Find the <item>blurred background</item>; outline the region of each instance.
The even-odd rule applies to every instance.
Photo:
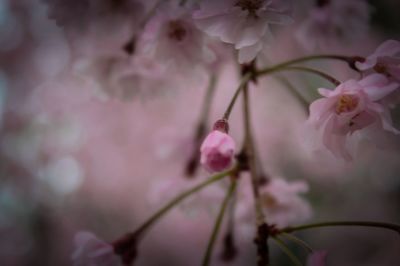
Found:
[[[135,228],[165,202],[164,191],[156,189],[157,183],[170,179],[185,179],[184,169],[195,145],[193,140],[208,80],[200,75],[184,80],[178,79],[171,85],[148,89],[128,80],[129,90],[122,90],[109,80],[108,72],[98,72],[104,61],[91,59],[98,49],[107,50],[102,33],[94,32],[93,36],[70,30],[62,21],[77,22],[88,18],[76,11],[78,1],[0,0],[0,266],[56,266],[71,265],[75,233],[84,230],[90,231],[106,241],[111,241]],[[253,118],[257,144],[264,168],[272,176],[281,176],[293,180],[303,179],[310,183],[310,192],[305,195],[314,209],[312,221],[333,220],[373,220],[400,223],[400,139],[393,137],[384,138],[385,150],[366,142],[353,164],[343,163],[328,154],[312,154],[303,144],[301,137],[302,127],[308,115],[307,104],[318,98],[317,88],[331,85],[315,76],[291,73],[280,77],[290,81],[296,93],[287,88],[280,80],[272,77],[263,78],[251,93]],[[203,254],[216,213],[197,206],[173,210],[153,228],[140,245],[137,265],[198,265]],[[316,249],[329,251],[328,265],[355,266],[399,266],[400,235],[385,230],[365,228],[327,228],[305,231],[298,235]],[[368,33],[350,42],[340,42],[327,50],[306,51],[292,39],[313,1],[301,1],[304,5],[294,11],[295,24],[277,32],[265,65],[308,54],[324,52],[368,56],[384,39],[400,39],[399,2],[395,0],[370,1],[371,11]],[[219,118],[224,111],[238,82],[238,72],[229,51],[220,69],[208,124]],[[214,265],[255,265],[255,250],[252,240],[239,238],[239,254],[233,262],[224,262],[219,259],[221,239],[215,252]],[[324,61],[311,64],[342,80],[357,76],[341,63]],[[243,135],[240,103],[232,113],[231,134],[239,144]],[[290,265],[290,261],[271,242],[273,265]],[[400,128],[400,110],[394,109],[393,116],[395,125]],[[194,181],[204,180],[208,173],[200,169]],[[66,4],[61,15],[53,6]],[[304,257],[302,250],[292,245],[300,257]],[[170,81],[161,80],[163,86]]]

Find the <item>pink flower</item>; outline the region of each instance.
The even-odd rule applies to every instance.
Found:
[[[109,244],[100,240],[93,234],[89,232],[83,231],[78,233],[75,237],[75,243],[76,247],[75,251],[72,256],[73,264],[75,266],[122,266],[122,264],[119,256],[115,254],[112,245]]]
[[[232,164],[234,156],[235,147],[235,143],[233,139],[227,134],[218,130],[215,130],[210,133],[203,142],[200,149],[201,153],[201,164],[210,172],[219,172],[224,170],[228,168]]]
[[[145,13],[145,7],[143,1],[131,0],[122,0],[118,1],[110,0],[43,0],[48,6],[49,17],[55,20],[57,24],[63,28],[74,52],[86,54],[107,54],[119,50],[122,52],[122,47],[138,32],[140,23]]]
[[[299,195],[308,192],[308,186],[306,182],[302,181],[297,181],[289,182],[282,178],[273,178],[266,184],[261,186],[259,190],[262,206],[268,223],[277,225],[280,228],[296,223],[303,222],[310,218],[312,215],[312,211],[308,202]],[[239,221],[247,223],[253,224],[252,218],[254,218],[253,201],[253,194],[250,182],[246,180],[242,190],[238,193],[239,197],[237,213]]]
[[[211,36],[219,38],[221,41],[235,45],[235,49],[239,50],[239,63],[244,63],[252,61],[265,46],[266,42],[271,38],[271,34],[269,24],[288,24],[292,22],[292,18],[287,13],[283,7],[277,7],[276,0],[211,0],[204,0],[200,2],[200,9],[193,13],[196,24],[199,28]]]
[[[146,27],[140,42],[140,50],[146,55],[158,60],[168,67],[181,72],[195,69],[202,66],[202,64],[209,63],[215,60],[215,56],[206,43],[206,39],[204,33],[195,27],[190,11],[173,1],[160,7],[159,11],[149,22]]]
[[[378,101],[396,89],[397,83],[391,83],[385,76],[378,74],[372,74],[358,81],[354,80],[347,81],[341,84],[332,91],[327,89],[319,89],[319,93],[325,97],[315,101],[310,105],[310,114],[308,122],[321,132],[323,144],[331,153],[337,157],[351,160],[352,158],[347,148],[347,139],[355,132],[370,126],[376,123],[383,129],[395,133],[399,133],[396,129],[392,127],[389,114],[386,108]]]
[[[382,102],[390,107],[394,107],[396,105],[400,103],[400,41],[392,40],[387,40],[378,47],[375,52],[366,58],[365,62],[357,62],[356,65],[357,68],[365,73],[371,73],[375,72],[383,74],[387,76],[389,80],[397,83],[398,85],[397,89],[392,93],[383,99],[382,98]]]
[[[317,48],[328,48],[332,46],[332,44],[341,44],[343,40],[347,41],[352,40],[362,35],[367,31],[370,11],[370,8],[366,0],[336,0],[334,1],[323,1],[312,9],[311,9],[307,18],[301,25],[296,35],[297,39],[303,46],[309,50],[313,50]]]
[[[326,251],[315,251],[308,257],[307,262],[307,266],[324,266],[326,265],[326,261],[327,253]]]
[[[380,73],[385,74],[390,78],[394,79],[398,82],[400,82],[400,41],[392,40],[387,40],[378,47],[375,52],[366,58],[365,62],[357,62],[356,64],[357,68],[363,71],[372,70],[372,69],[376,72]]]

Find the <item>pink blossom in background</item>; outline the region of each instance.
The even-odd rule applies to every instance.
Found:
[[[171,3],[165,3],[162,7],[162,11],[160,11],[148,22],[139,42],[139,50],[145,55],[162,63],[173,72],[174,69],[178,74],[183,75],[179,72],[187,72],[197,68],[205,68],[204,64],[210,63],[215,60],[215,56],[211,49],[208,48],[206,36],[195,26],[189,10],[176,4],[173,0]]]
[[[219,38],[222,42],[233,44],[239,52],[238,59],[239,63],[244,63],[249,62],[255,58],[272,38],[270,28],[270,24],[275,24],[286,25],[291,23],[292,19],[288,14],[288,10],[281,5],[282,1],[263,0],[259,1],[247,0],[235,1],[237,0],[222,0],[216,1],[210,0],[200,1],[200,9],[193,13],[196,25],[202,30],[211,36]]]
[[[303,198],[300,195],[308,192],[308,184],[304,181],[287,181],[282,178],[271,178],[266,184],[261,186],[259,190],[262,206],[267,220],[269,224],[273,224],[280,228],[297,223],[304,222],[312,217],[312,210],[309,203]],[[244,226],[254,223],[254,204],[251,186],[249,176],[244,175],[240,183],[241,187],[238,194],[239,197],[237,213],[238,219]]]
[[[228,168],[232,164],[234,157],[235,147],[235,143],[232,137],[225,133],[218,130],[213,130],[206,138],[203,142],[200,149],[201,155],[201,164],[210,172],[219,172],[224,170]]]
[[[109,244],[98,239],[93,233],[83,231],[78,233],[75,237],[75,242],[76,248],[71,258],[73,262],[73,266],[122,266],[121,260],[119,256],[115,254],[112,245]]]
[[[75,54],[80,55],[80,54],[91,55],[102,53],[112,53],[122,47],[136,34],[139,29],[140,22],[143,18],[145,11],[145,7],[144,2],[137,0],[122,0],[120,1],[106,0],[45,0],[48,6],[49,17],[57,22],[65,31],[69,41],[74,49]]]
[[[394,91],[397,87],[397,83],[391,83],[385,76],[377,74],[372,74],[358,81],[352,79],[341,84],[332,91],[328,89],[318,89],[319,93],[326,98],[324,98],[314,101],[310,106],[310,115],[307,123],[316,130],[321,133],[322,143],[331,153],[340,158],[351,160],[352,156],[348,148],[347,140],[354,133],[376,123],[384,130],[395,133],[399,133],[392,125],[388,112],[385,107],[378,102],[387,95]]]
[[[303,47],[310,51],[317,49],[324,49],[334,47],[344,41],[347,42],[351,41],[363,36],[368,30],[370,14],[370,7],[366,0],[331,0],[329,1],[317,1],[321,3],[311,9],[307,18],[301,24],[296,34],[297,39]]]

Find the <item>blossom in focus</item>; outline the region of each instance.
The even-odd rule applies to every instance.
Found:
[[[290,17],[286,6],[281,5],[282,1],[264,0],[205,0],[200,2],[200,8],[194,12],[193,17],[197,26],[210,36],[219,38],[222,42],[234,44],[235,49],[239,50],[239,63],[244,63],[249,62],[256,58],[257,54],[262,51],[269,39],[271,39],[270,24],[280,24],[285,25],[292,22],[292,18]]]
[[[389,81],[385,76],[378,74],[372,74],[358,81],[350,80],[345,82],[336,87],[333,91],[321,88],[319,92],[324,98],[314,101],[310,106],[310,115],[308,121],[316,130],[321,132],[322,143],[331,153],[337,157],[351,161],[352,157],[347,147],[347,138],[355,132],[373,125],[377,124],[379,128],[394,133],[399,133],[392,125],[387,108],[378,101],[392,92],[397,88],[397,84]]]
[[[232,164],[234,156],[235,147],[235,143],[232,137],[225,133],[219,130],[213,130],[206,138],[203,142],[200,148],[201,153],[201,157],[200,161],[203,166],[210,172],[219,172],[224,170],[228,168]]]
[[[326,265],[326,261],[327,253],[326,251],[316,251],[309,255],[309,256],[307,260],[307,266],[324,266]]]
[[[112,245],[109,244],[100,240],[93,234],[89,232],[84,231],[78,233],[75,237],[75,243],[76,247],[75,251],[72,255],[73,266],[122,266],[119,256],[115,254]]]
[[[310,10],[309,14],[298,30],[296,36],[301,45],[310,51],[319,48],[327,48],[339,43],[343,40],[347,41],[352,40],[363,35],[368,29],[368,25],[370,14],[370,8],[366,0],[337,0],[331,1],[318,1],[315,7]]]
[[[308,202],[299,195],[308,192],[308,186],[306,182],[302,181],[297,181],[289,182],[282,178],[273,178],[259,188],[260,197],[263,209],[268,223],[277,225],[280,228],[296,223],[303,222],[310,218],[312,215],[312,211]],[[248,186],[243,186],[242,197],[238,202],[238,219],[245,222],[253,224],[251,219],[253,216],[253,210],[252,206],[253,202],[253,196],[250,181]]]

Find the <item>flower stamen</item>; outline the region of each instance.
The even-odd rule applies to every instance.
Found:
[[[336,105],[336,113],[339,114],[346,112],[350,112],[356,109],[357,106],[359,101],[357,97],[353,95],[346,94],[341,96],[340,97]]]

